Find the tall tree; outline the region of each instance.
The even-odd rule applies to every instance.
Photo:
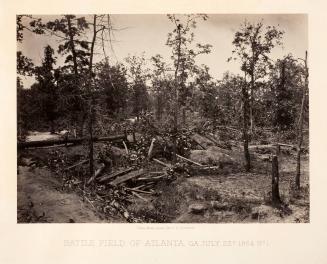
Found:
[[[90,176],[92,180],[94,177],[94,159],[93,155],[94,151],[93,138],[93,125],[96,121],[95,102],[96,101],[95,94],[95,87],[94,89],[95,81],[95,75],[93,70],[94,58],[94,52],[97,40],[97,35],[107,29],[110,30],[110,28],[108,28],[102,23],[98,23],[99,19],[103,21],[105,15],[98,15],[94,14],[93,17],[93,23],[89,23],[92,27],[92,39],[90,43],[90,49],[88,65],[87,79],[86,84],[86,88],[88,96],[88,119],[89,123],[88,127],[89,137],[89,161]],[[108,18],[109,20],[109,15]],[[75,61],[74,64],[75,66]]]
[[[245,166],[246,171],[250,171],[251,167],[250,156],[248,148],[248,144],[250,139],[249,132],[248,123],[250,123],[250,134],[253,135],[253,122],[254,116],[253,112],[255,83],[261,78],[265,77],[267,73],[267,69],[270,65],[268,56],[272,49],[277,45],[281,45],[281,39],[284,32],[273,26],[267,26],[264,30],[264,26],[262,22],[256,23],[256,24],[245,21],[241,26],[239,31],[236,32],[232,43],[234,46],[233,55],[227,60],[229,61],[232,59],[241,61],[241,69],[244,73],[245,77],[244,85],[242,89],[243,101],[243,138],[244,144]],[[250,88],[249,90],[246,79],[248,74],[250,77]]]
[[[169,80],[167,74],[169,70],[168,65],[163,61],[163,57],[161,55],[157,54],[157,55],[152,57],[151,60],[153,64],[154,69],[151,77],[153,94],[154,94],[154,100],[156,116],[157,121],[160,123],[164,109],[167,103],[166,104],[168,97],[169,99],[169,89],[167,89],[169,86]]]
[[[127,111],[126,107],[128,96],[129,89],[128,91],[127,71],[123,64],[118,64],[111,66],[106,62],[102,62],[96,65],[97,71],[97,77],[96,82],[97,88],[100,92],[104,94],[103,100],[106,107],[106,112],[110,115],[114,116],[122,113]]]
[[[83,91],[84,83],[88,79],[85,74],[88,72],[89,65],[90,49],[91,40],[89,42],[85,36],[86,31],[89,27],[89,24],[84,16],[64,15],[59,18],[44,23],[41,18],[30,17],[31,20],[27,29],[37,34],[46,34],[57,38],[61,41],[58,47],[58,54],[65,56],[65,64],[61,67],[61,71],[65,73],[60,76],[60,82],[69,83],[66,87],[67,95],[66,106],[68,111],[72,112],[73,120],[77,122],[77,132],[79,136],[83,136],[83,131],[88,109],[85,107],[83,95],[86,91]]]
[[[243,144],[245,163],[245,169],[248,173],[251,169],[251,162],[249,150],[248,144],[249,146],[249,131],[248,127],[249,123],[249,91],[247,81],[247,71],[243,69],[244,73],[244,82],[242,86],[242,90],[243,108]],[[244,63],[244,68],[246,68],[246,63]]]
[[[232,51],[233,55],[229,60],[234,59],[239,59],[241,62],[243,72],[244,70],[250,77],[250,104],[249,108],[250,122],[250,133],[253,134],[254,124],[254,92],[257,81],[266,76],[270,60],[268,56],[272,49],[277,45],[282,45],[281,40],[284,32],[273,26],[266,26],[264,29],[264,25],[262,22],[256,23],[250,23],[245,21],[240,28],[235,34],[233,42],[234,50]]]
[[[34,73],[34,65],[31,59],[24,56],[21,51],[17,51],[16,55],[16,59],[17,81],[16,79],[17,87],[17,118],[18,138],[23,139],[27,131],[28,123],[29,107],[26,98],[26,93],[25,93],[21,78],[23,76],[32,76]],[[23,34],[24,27],[22,22],[24,15],[16,15],[16,39],[18,43],[22,43],[24,35]]]
[[[295,185],[297,189],[300,189],[300,185],[301,167],[301,155],[303,139],[303,126],[304,114],[307,97],[309,81],[309,76],[308,61],[307,56],[308,58],[307,50],[306,52],[304,61],[305,67],[305,78],[303,90],[302,95],[301,107],[299,113],[299,118],[297,130],[297,165],[296,170]]]
[[[36,79],[38,82],[38,87],[40,94],[42,98],[42,104],[41,109],[43,114],[44,112],[47,121],[50,123],[50,132],[55,133],[54,122],[57,117],[58,111],[57,105],[58,106],[59,95],[58,92],[56,84],[55,86],[54,70],[54,66],[56,62],[56,58],[54,56],[54,51],[52,47],[48,45],[44,49],[44,57],[42,61],[42,65],[36,68],[35,73],[36,71]]]
[[[131,93],[131,97],[132,111],[136,116],[138,120],[142,112],[148,109],[149,102],[148,101],[147,81],[149,77],[149,71],[146,66],[146,62],[143,54],[140,58],[134,55],[126,58],[127,65],[126,65],[129,73],[129,77],[132,95]]]
[[[272,67],[267,85],[269,89],[265,92],[261,98],[267,102],[266,106],[267,113],[271,115],[271,120],[272,124],[279,132],[293,129],[296,117],[298,111],[298,107],[301,103],[301,90],[303,86],[302,80],[305,75],[305,70],[292,55],[288,55],[281,59],[277,60],[274,66]],[[269,122],[270,118],[268,118]]]
[[[172,51],[171,59],[173,60],[174,70],[174,105],[173,138],[173,156],[175,163],[177,160],[177,148],[178,120],[178,114],[180,111],[180,106],[182,106],[183,116],[185,118],[185,105],[188,95],[188,91],[186,83],[187,79],[191,76],[195,63],[195,57],[201,54],[209,53],[211,45],[208,44],[204,45],[197,43],[194,48],[192,46],[194,39],[194,34],[191,30],[196,28],[197,22],[198,19],[207,20],[208,16],[203,14],[195,15],[190,14],[182,16],[168,14],[167,16],[174,26],[174,28],[172,32],[168,34],[167,46],[171,47]]]

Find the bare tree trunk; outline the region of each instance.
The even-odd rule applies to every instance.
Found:
[[[177,138],[178,128],[178,124],[179,100],[179,90],[178,90],[180,83],[179,85],[178,74],[180,61],[181,53],[181,27],[179,24],[177,27],[178,36],[177,61],[175,72],[175,103],[174,120],[173,139],[173,162],[176,163],[177,161]]]
[[[93,152],[94,154],[93,137],[93,124],[95,116],[94,113],[94,108],[93,106],[94,102],[92,85],[93,75],[92,69],[93,65],[93,61],[94,47],[96,39],[97,31],[96,29],[97,15],[93,15],[93,36],[92,40],[90,54],[89,75],[89,89],[91,98],[90,102],[89,113],[89,159],[90,163],[89,167],[90,173],[90,177],[94,177],[94,157]]]
[[[305,78],[305,85],[303,91],[301,106],[299,119],[298,123],[297,144],[297,164],[296,168],[295,187],[300,190],[300,186],[301,166],[301,151],[303,139],[303,119],[305,103],[307,88],[308,90],[308,78],[309,72],[308,74],[307,57],[307,52],[306,50],[305,59],[305,69],[306,73]]]
[[[254,62],[253,60],[251,67],[251,79],[250,96],[250,105],[249,109],[250,115],[250,132],[251,138],[252,138],[254,131],[254,118],[253,114],[254,98],[254,90],[255,82],[254,77],[255,69]]]
[[[280,204],[281,202],[279,191],[279,174],[278,159],[277,155],[274,155],[272,158],[272,203],[275,205]]]
[[[254,87],[253,80],[251,80],[251,87],[250,104],[249,110],[250,114],[249,113],[250,117],[250,133],[252,139],[252,137],[254,132],[253,129],[254,131],[253,111],[253,91]],[[253,78],[252,76],[251,79]]]
[[[159,123],[161,119],[162,110],[161,107],[161,100],[159,92],[157,94],[157,105],[156,118]]]
[[[184,126],[186,123],[186,110],[184,105],[182,108],[182,120]]]
[[[177,161],[177,142],[178,124],[178,92],[179,91],[175,91],[176,100],[175,105],[174,117],[174,121],[173,138],[172,136],[173,142],[173,162],[176,163]],[[179,89],[177,88],[175,88],[175,90]]]
[[[72,53],[73,64],[75,76],[79,75],[78,74],[77,57],[75,49],[74,36],[72,30],[71,22],[71,18],[70,15],[66,15],[66,17],[68,25],[68,32],[70,40],[71,49]]]
[[[93,118],[94,114],[93,107],[93,102],[90,103],[89,122],[89,163],[90,177],[93,177],[94,175],[94,159],[93,155],[94,151],[93,140]]]
[[[242,85],[243,105],[243,145],[244,149],[245,165],[245,169],[248,173],[251,169],[251,163],[249,150],[248,146],[249,142],[249,135],[248,130],[249,114],[248,116],[249,108],[249,102],[247,86],[246,81],[246,72],[245,74],[245,79],[243,87]]]
[[[51,119],[50,122],[50,133],[53,134],[55,133],[54,122],[55,121]]]
[[[87,114],[83,111],[85,113],[80,113],[80,114],[77,118],[77,136],[79,137],[83,137],[84,135],[84,128]]]
[[[278,88],[277,86],[277,103],[276,107],[277,119],[277,142],[280,142],[280,138],[282,127],[278,119],[279,119],[280,103],[280,97],[279,93],[281,93],[281,90],[284,90],[285,82],[285,69],[286,65],[285,64],[285,60],[283,60],[282,63],[280,71],[281,80],[279,86]],[[276,154],[279,158],[280,152],[280,146],[278,143],[276,146]]]
[[[71,48],[73,65],[74,73],[76,79],[76,83],[77,82],[79,75],[78,71],[77,56],[76,52],[75,47],[74,35],[71,22],[71,16],[69,15],[64,16],[66,17],[68,26],[68,32],[70,43]],[[86,116],[85,110],[81,110],[81,111],[77,116],[77,136],[79,137],[83,137],[84,135],[84,128]]]

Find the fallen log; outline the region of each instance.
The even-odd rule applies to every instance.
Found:
[[[139,169],[141,170],[133,171],[132,171],[128,173],[127,174],[115,179],[116,180],[111,181],[109,184],[113,186],[116,186],[127,181],[140,176],[146,173],[147,172],[143,169]]]
[[[157,159],[153,158],[152,160],[161,165],[166,167],[171,168],[172,166],[161,161]]]
[[[206,150],[206,148],[197,140],[193,137],[192,136],[192,140],[204,150]]]
[[[148,202],[148,200],[137,193],[138,192],[132,191],[131,193],[142,200],[146,202]]]
[[[231,149],[225,145],[227,144],[223,145],[220,143],[219,142],[219,141],[214,135],[210,133],[209,135],[203,134],[200,135],[207,139],[218,147],[224,149]]]
[[[83,160],[71,166],[64,169],[64,171],[66,171],[76,167],[84,164],[88,162],[89,162],[88,158],[87,160]]]
[[[88,141],[90,139],[88,138],[73,138],[69,139],[63,139],[45,140],[39,141],[21,142],[17,142],[17,148],[20,149],[38,147],[50,146],[57,145],[65,144],[78,145]],[[117,136],[101,137],[98,138],[96,137],[93,138],[93,142],[115,142],[120,141],[127,140],[125,135],[115,135]]]
[[[88,179],[87,185],[94,181],[94,179],[96,179],[104,170],[106,166],[105,163],[101,163],[100,167],[89,180]]]
[[[156,171],[154,172],[149,172],[149,174],[154,174],[155,175],[160,174],[158,175],[163,174],[166,172],[162,171]]]
[[[134,188],[124,188],[127,190],[133,192],[137,192],[145,194],[153,194],[153,192],[145,191]]]
[[[203,166],[203,165],[194,161],[188,159],[184,157],[177,154],[176,155],[176,156],[183,160],[184,160],[198,166]]]
[[[271,144],[275,146],[288,147],[294,149],[298,148],[294,145],[293,145],[282,143],[276,142],[278,143],[273,143]],[[304,149],[303,146],[302,149]]]
[[[164,173],[158,176],[143,177],[143,178],[141,177],[135,180],[138,181],[154,181],[158,180],[162,178],[167,174]]]
[[[152,182],[149,183],[141,188],[140,190],[150,190],[150,188],[151,188],[156,184]]]
[[[154,137],[151,142],[150,148],[149,148],[148,153],[148,157],[147,157],[149,161],[151,158],[154,145],[154,143],[156,140]]]
[[[224,129],[229,130],[240,133],[242,132],[238,129],[232,127],[224,126],[216,126],[216,128]]]
[[[218,141],[209,135],[203,134],[199,134],[210,141],[216,145],[219,145]]]
[[[39,147],[32,147],[28,149],[50,149],[54,148],[67,147],[75,145],[71,143],[68,144],[62,144],[49,146]]]
[[[118,171],[108,175],[105,175],[99,178],[98,180],[101,184],[102,183],[109,180],[117,177],[128,173],[132,171],[133,169],[134,168],[130,167],[124,170]]]
[[[127,156],[129,153],[129,151],[127,146],[124,140],[121,142],[123,143]],[[127,138],[127,137],[126,136],[126,138]]]

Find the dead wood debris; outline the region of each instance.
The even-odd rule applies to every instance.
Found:
[[[221,168],[217,166],[210,166],[202,164],[188,157],[181,154],[177,155],[179,162],[175,164],[171,164],[163,156],[157,155],[159,151],[154,151],[159,144],[170,144],[157,137],[150,137],[148,145],[140,146],[136,150],[128,144],[122,142],[124,149],[120,149],[109,145],[101,146],[98,157],[95,160],[95,171],[94,175],[90,177],[87,169],[89,160],[86,154],[78,153],[74,156],[74,159],[59,151],[54,152],[55,155],[51,156],[49,163],[54,164],[57,172],[62,175],[63,187],[78,191],[83,199],[89,203],[94,210],[110,217],[120,215],[129,222],[138,222],[142,221],[126,210],[129,204],[141,202],[151,202],[154,196],[160,195],[160,191],[156,189],[157,183],[164,182],[168,184],[180,177],[189,177],[195,174],[201,173],[206,174],[214,173]],[[219,145],[219,142],[211,136],[205,136],[197,134],[183,140],[193,141],[204,150],[213,145]],[[125,160],[125,163],[120,163],[116,160]],[[206,139],[206,143],[200,141]]]

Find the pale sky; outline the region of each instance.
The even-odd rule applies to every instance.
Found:
[[[270,56],[273,61],[286,55],[292,53],[295,58],[299,57],[303,58],[308,47],[308,23],[306,15],[298,14],[284,14],[278,15],[274,14],[254,15],[228,14],[209,14],[209,19],[206,21],[199,21],[195,30],[195,43],[208,44],[212,44],[212,50],[210,54],[199,55],[196,61],[198,65],[203,64],[209,66],[211,75],[218,79],[222,78],[224,72],[229,71],[236,74],[240,72],[240,66],[238,62],[227,62],[228,57],[232,55],[233,48],[232,43],[235,33],[239,28],[241,23],[247,20],[250,22],[258,22],[262,20],[265,25],[277,26],[286,32],[283,37],[283,47],[275,47]],[[168,62],[170,62],[171,49],[165,45],[167,38],[167,34],[172,31],[173,25],[168,19],[166,15],[153,14],[155,15],[111,15],[111,17],[114,27],[123,29],[114,32],[115,40],[113,43],[114,55],[108,46],[107,52],[110,56],[112,61],[123,61],[129,54],[134,55],[140,55],[144,52],[147,59],[159,53]],[[49,43],[56,51],[58,44],[58,40],[54,37],[39,36],[25,30],[23,43],[18,45],[18,49],[23,51],[24,55],[31,58],[35,64],[39,64],[43,55],[43,48]],[[23,82],[27,88],[34,81],[30,79]],[[56,18],[56,16],[41,16],[46,20]],[[58,64],[62,62],[58,55]],[[101,48],[97,51],[101,54]]]

